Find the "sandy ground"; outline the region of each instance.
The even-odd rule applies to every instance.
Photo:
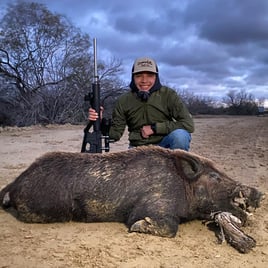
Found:
[[[242,229],[257,240],[257,246],[247,254],[241,254],[227,244],[218,244],[214,233],[207,228],[201,221],[194,221],[180,225],[178,233],[175,238],[162,238],[144,234],[128,233],[125,225],[118,223],[92,223],[88,224],[71,222],[54,224],[27,224],[20,222],[4,211],[0,209],[0,267],[39,267],[135,267],[207,267],[237,267],[268,267],[268,197],[251,217],[249,226]],[[193,135],[191,151],[200,154],[213,160],[234,179],[259,189],[267,195],[268,191],[268,117],[195,117],[196,131]],[[0,189],[14,179],[37,157],[48,151],[65,151],[80,152],[84,126],[63,125],[42,127],[38,126],[26,128],[9,128],[1,129],[0,136]],[[111,145],[111,151],[127,150],[127,136],[119,142]]]

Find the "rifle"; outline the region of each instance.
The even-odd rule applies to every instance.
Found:
[[[85,100],[90,102],[91,105],[99,115],[98,119],[95,121],[90,121],[84,129],[84,135],[82,145],[81,152],[94,153],[102,153],[102,151],[109,152],[109,145],[110,141],[109,136],[109,130],[111,123],[111,119],[108,120],[104,118],[101,121],[100,114],[100,86],[99,77],[97,73],[97,55],[96,38],[93,39],[94,53],[94,77],[92,85],[92,92],[90,92],[85,96]],[[93,131],[89,133],[89,131],[93,124]],[[103,139],[105,143],[103,148],[102,143]],[[88,147],[89,144],[89,149]]]

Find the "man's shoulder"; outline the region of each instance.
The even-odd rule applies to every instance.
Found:
[[[122,104],[127,102],[131,99],[133,98],[133,92],[129,91],[126,92],[122,94],[118,97],[117,102],[118,103]]]
[[[163,86],[160,88],[160,92],[173,94],[177,94],[177,92],[173,89],[167,86]]]
[[[118,97],[118,99],[122,99],[127,98],[133,96],[133,92],[130,90],[128,91],[127,91],[122,94]]]

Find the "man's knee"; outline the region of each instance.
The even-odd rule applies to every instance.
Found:
[[[160,143],[159,145],[166,148],[175,149],[181,149],[189,152],[191,139],[191,134],[187,131],[183,129],[176,129],[170,133],[165,137],[163,139]]]

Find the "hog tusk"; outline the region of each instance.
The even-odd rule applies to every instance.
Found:
[[[241,206],[241,209],[242,207],[245,211],[247,207],[246,203],[245,199],[246,201],[246,198],[244,198],[242,193],[240,190],[239,195],[239,197],[236,197],[234,198],[234,202],[237,206]]]

